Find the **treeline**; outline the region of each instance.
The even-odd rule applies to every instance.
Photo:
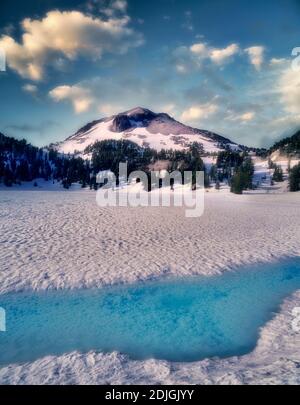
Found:
[[[246,152],[241,153],[228,150],[218,153],[216,164],[212,165],[209,171],[207,170],[202,158],[204,153],[202,143],[193,142],[187,150],[165,150],[157,151],[153,149],[143,148],[132,142],[127,140],[119,141],[102,141],[88,147],[84,152],[91,155],[92,166],[95,173],[109,169],[116,174],[118,183],[119,162],[127,162],[129,173],[134,171],[141,170],[147,174],[150,181],[151,173],[149,168],[156,162],[163,162],[168,172],[178,171],[182,173],[186,171],[194,172],[192,182],[194,187],[196,183],[195,171],[204,171],[204,183],[205,187],[209,187],[211,183],[215,184],[216,188],[220,188],[220,183],[227,182],[230,186],[233,193],[241,194],[244,190],[251,189],[254,169],[251,159]],[[148,182],[151,188],[151,181]]]
[[[211,156],[203,150],[203,144],[196,142],[190,145],[189,149],[180,151],[176,150],[166,150],[157,151],[153,149],[142,147],[128,140],[113,141],[109,140],[97,142],[86,149],[83,156],[87,156],[86,160],[77,155],[64,155],[53,149],[43,149],[35,147],[23,140],[19,140],[0,134],[0,182],[9,187],[13,185],[42,178],[47,181],[60,182],[67,189],[74,183],[80,183],[83,187],[98,188],[96,176],[99,171],[110,170],[115,173],[118,179],[119,162],[128,162],[128,173],[138,170],[142,170],[150,176],[150,168],[157,162],[163,162],[166,169],[170,172],[177,170],[182,172],[187,171],[205,171],[205,187],[209,187],[213,183],[218,190],[223,182],[229,185],[233,193],[241,194],[245,190],[252,188],[254,169],[251,158],[245,149],[241,152],[226,150],[213,155],[217,161],[207,169],[203,161],[203,157]],[[270,156],[273,151],[278,150],[290,156],[300,155],[300,130],[294,135],[276,143],[266,154],[266,150],[257,150],[255,155],[263,157]],[[298,165],[289,170],[289,182],[291,191],[300,191],[300,166]],[[269,159],[269,167],[274,170],[273,181],[280,182],[284,180],[283,170]],[[192,182],[195,183],[195,175]]]
[[[101,171],[110,170],[115,173],[118,179],[119,162],[126,162],[128,166],[128,173],[139,170],[145,171],[149,178],[151,177],[151,166],[157,162],[164,162],[167,171],[172,172],[176,170],[182,172],[189,171],[193,172],[193,186],[196,182],[195,172],[204,171],[205,187],[209,187],[211,183],[215,183],[217,189],[221,182],[227,181],[231,188],[232,192],[240,193],[247,188],[251,188],[253,171],[250,158],[244,153],[225,151],[218,154],[216,165],[211,166],[211,170],[207,170],[202,158],[204,152],[202,143],[193,142],[187,150],[164,150],[158,151],[148,148],[144,148],[128,140],[113,141],[109,140],[98,142],[88,147],[83,153],[90,158],[86,159],[70,155],[63,155],[52,149],[47,150],[35,147],[23,140],[17,140],[0,134],[0,181],[9,187],[22,182],[31,181],[41,178],[47,181],[61,182],[64,188],[68,188],[74,183],[80,183],[83,187],[98,188],[96,176]]]
[[[23,181],[28,181],[40,177],[47,178],[50,174],[52,169],[49,161],[45,157],[43,151],[27,143],[26,140],[18,140],[4,136],[3,134],[0,134],[0,178],[4,183],[8,187]]]
[[[274,151],[278,150],[281,152],[291,155],[291,154],[295,154],[300,155],[300,130],[297,132],[292,136],[284,139],[274,144],[272,148],[270,148],[270,153],[274,152]]]
[[[284,139],[276,143],[270,148],[269,153],[269,157],[274,151],[278,151],[282,154],[286,154],[289,159],[294,158],[300,158],[300,129],[292,136]],[[300,164],[299,164],[291,168],[289,163],[288,171],[289,177],[289,188],[291,192],[300,191]],[[282,168],[278,165],[271,161],[271,157],[269,159],[269,168],[274,170],[272,180],[278,182],[282,182],[284,179],[284,174]]]
[[[20,184],[23,182],[31,181],[42,178],[47,181],[60,181],[67,189],[73,182],[80,182],[87,185],[90,181],[90,171],[91,173],[90,163],[80,158],[69,156],[64,156],[53,150],[47,150],[35,147],[23,140],[17,140],[0,134],[0,182],[3,182],[8,188],[15,184]]]
[[[100,171],[110,170],[118,176],[119,163],[123,162],[128,164],[128,173],[138,170],[149,172],[149,165],[159,160],[168,160],[170,164],[168,170],[180,170],[201,171],[206,169],[200,155],[203,150],[202,145],[196,143],[191,146],[189,151],[182,151],[164,150],[160,152],[147,148],[143,148],[128,140],[115,141],[109,140],[96,143],[88,147],[85,152],[90,159],[83,159],[77,156],[61,154],[52,149],[43,149],[35,147],[23,140],[14,139],[0,134],[0,182],[4,183],[7,187],[24,182],[33,181],[37,179],[43,179],[47,181],[61,182],[64,188],[68,188],[74,183],[79,183],[83,186],[97,189],[96,176]]]
[[[128,173],[135,171],[144,171],[150,180],[151,174],[150,165],[159,161],[167,163],[167,171],[172,172],[176,170],[182,173],[185,171],[191,171],[194,173],[197,171],[205,171],[205,166],[201,156],[203,152],[203,145],[198,143],[193,143],[188,150],[179,151],[171,150],[164,150],[158,151],[148,148],[143,148],[133,142],[126,140],[115,141],[108,140],[97,142],[90,146],[85,150],[85,154],[90,154],[93,171],[94,175],[102,171],[109,169],[117,176],[117,185],[119,181],[119,162],[127,163],[128,169]],[[209,182],[209,176],[205,172],[205,185],[208,186]],[[196,180],[195,175],[193,175],[193,185]],[[149,192],[151,188],[151,183],[149,180]],[[93,187],[97,188],[95,182]],[[94,182],[97,181],[94,177]]]
[[[225,181],[230,187],[232,193],[238,194],[242,194],[244,190],[253,189],[253,181],[254,167],[251,159],[246,152],[241,153],[233,151],[223,151],[218,154],[217,163],[211,167],[210,174],[211,178],[214,180],[217,189],[220,188],[220,183]]]

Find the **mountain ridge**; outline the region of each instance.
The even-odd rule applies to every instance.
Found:
[[[278,141],[270,148],[270,152],[273,152],[279,150],[283,153],[291,154],[294,153],[298,153],[299,155],[300,147],[300,131],[299,129],[296,133],[291,136],[287,137],[284,138],[279,141]]]
[[[194,142],[204,143],[204,149],[209,152],[217,152],[228,148],[237,149],[240,147],[229,139],[210,131],[195,128],[181,123],[166,113],[155,113],[147,108],[137,107],[130,110],[94,121],[88,123],[64,141],[58,144],[58,150],[65,153],[84,152],[85,148],[97,141],[106,140],[116,140],[127,139],[132,141],[143,147],[150,147],[157,150],[166,149],[187,149],[190,144]]]

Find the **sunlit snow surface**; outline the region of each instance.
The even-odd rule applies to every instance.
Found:
[[[110,130],[112,124],[112,120],[107,122],[100,122],[87,131],[80,135],[77,134],[61,143],[58,150],[65,153],[74,153],[74,151],[83,152],[87,146],[99,141],[110,140],[122,140],[126,139],[136,143],[140,146],[147,146],[157,150],[168,149],[181,150],[185,148],[190,144],[194,142],[202,143],[207,153],[208,152],[219,152],[222,148],[218,147],[217,142],[215,142],[204,135],[194,134],[186,134],[184,133],[177,136],[172,134],[168,135],[160,133],[150,133],[147,128],[138,127],[132,130],[118,133]]]

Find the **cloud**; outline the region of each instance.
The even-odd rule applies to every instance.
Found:
[[[123,0],[115,0],[112,4],[112,8],[119,11],[124,12],[126,11],[127,7],[127,1]]]
[[[253,46],[246,49],[245,50],[249,57],[250,63],[254,66],[256,70],[260,70],[262,65],[264,61],[264,54],[265,48],[262,46]]]
[[[279,92],[281,98],[281,102],[283,103],[285,111],[289,113],[296,114],[300,115],[300,76],[299,72],[295,71],[289,67],[288,69],[284,70],[281,75],[279,79],[279,84],[277,89]]]
[[[232,121],[240,121],[244,123],[252,121],[255,118],[256,114],[256,113],[252,111],[249,111],[242,114],[236,115],[232,115],[226,118],[229,120]]]
[[[162,111],[168,114],[174,114],[174,113],[176,110],[176,105],[174,103],[170,103],[162,106]]]
[[[188,72],[188,68],[187,65],[182,64],[178,63],[175,67],[177,72],[181,74],[185,74]]]
[[[103,114],[106,116],[110,116],[118,114],[122,109],[122,107],[116,105],[108,104],[102,104],[104,105],[100,105],[98,108],[99,113]]]
[[[177,72],[181,74],[187,74],[193,71],[202,70],[208,65],[204,62],[209,62],[215,65],[221,65],[227,63],[233,56],[239,52],[239,46],[236,44],[231,44],[224,48],[215,48],[208,46],[206,43],[201,42],[195,43],[190,46],[180,46],[173,50],[171,60]]]
[[[184,21],[182,25],[182,28],[187,29],[189,31],[193,31],[194,29],[192,14],[193,13],[189,10],[188,10],[184,12]]]
[[[78,11],[63,11],[55,10],[47,13],[45,17],[40,20],[24,19],[22,23],[23,34],[20,43],[7,34],[0,37],[0,47],[6,51],[8,66],[23,77],[37,82],[44,78],[46,65],[55,66],[55,61],[59,56],[69,60],[74,60],[79,56],[84,56],[94,60],[99,60],[104,53],[111,53],[124,54],[132,47],[137,47],[143,43],[142,35],[129,28],[130,19],[125,13],[118,16],[113,15],[105,19],[84,14]],[[125,2],[120,0],[112,4],[121,12],[125,11]]]
[[[205,43],[196,43],[189,47],[191,52],[199,57],[204,58],[208,57],[209,53],[208,49]]]
[[[22,86],[22,90],[30,94],[36,94],[38,91],[38,89],[36,85],[30,84],[26,84]]]
[[[95,114],[95,120],[99,114],[109,116],[118,112],[128,110],[139,105],[144,106],[158,112],[171,112],[173,115],[172,107],[176,98],[176,106],[173,107],[176,111],[179,94],[175,92],[170,84],[172,81],[168,71],[162,71],[154,76],[142,77],[133,72],[132,73],[126,72],[120,66],[120,73],[110,77],[104,76],[98,76],[75,83],[66,83],[65,85],[54,88],[50,91],[49,96],[55,103],[69,103],[77,114],[88,111]],[[82,111],[81,106],[86,111]],[[156,97],[159,93],[159,99]]]
[[[210,46],[204,42],[197,42],[188,47],[189,46],[180,46],[173,51],[173,56],[174,64],[178,73],[188,73],[193,70],[200,69],[207,65],[207,61],[212,63],[214,65],[223,65],[231,61],[235,55],[240,55],[247,54],[250,62],[254,66],[256,70],[260,70],[264,62],[264,57],[265,47],[261,46],[253,46],[242,50],[237,43],[230,44],[223,48],[218,48]],[[268,65],[273,67],[282,65],[287,60],[273,58]]]
[[[198,58],[203,60],[206,59],[210,59],[213,63],[218,64],[222,64],[226,62],[233,56],[239,52],[239,47],[236,43],[231,44],[224,48],[215,48],[207,46],[205,43],[195,43],[189,48],[192,54],[197,56]]]
[[[287,63],[288,60],[284,58],[272,58],[270,61],[270,66],[276,66],[274,67],[282,66],[282,65]]]
[[[109,1],[108,5],[104,8],[101,7],[105,2],[102,0],[92,0],[89,6],[89,10],[94,11],[96,7],[97,8],[99,9],[100,8],[100,12],[109,17],[113,16],[117,13],[125,13],[127,9],[128,6],[127,1],[123,0],[115,0]]]
[[[173,50],[171,54],[170,63],[174,66],[177,73],[182,74],[186,74],[193,70],[197,69],[201,66],[200,65],[197,59],[193,54],[191,50],[191,49],[186,46],[179,46]]]
[[[236,44],[232,44],[223,49],[212,49],[210,52],[210,57],[212,61],[218,64],[222,64],[223,62],[227,60],[231,57],[239,52],[239,46]]]
[[[49,92],[49,96],[56,102],[64,101],[68,101],[72,104],[74,111],[78,114],[88,111],[92,105],[94,101],[94,99],[91,93],[90,89],[82,87],[76,85],[72,86],[65,85],[61,86],[55,88]]]
[[[183,112],[181,116],[181,119],[186,122],[193,121],[197,121],[201,119],[205,119],[216,112],[218,110],[218,106],[215,104],[206,103],[208,104],[205,104],[192,106]]]
[[[37,124],[27,123],[13,124],[7,125],[5,128],[6,131],[13,131],[13,133],[21,133],[19,134],[26,133],[36,133],[40,135],[41,136],[43,136],[47,130],[60,127],[58,126],[60,125],[56,122],[51,120],[47,120]]]

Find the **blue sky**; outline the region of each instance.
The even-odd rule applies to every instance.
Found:
[[[300,127],[300,71],[292,67],[292,50],[300,45],[300,0],[268,0],[262,1],[234,0],[154,0],[150,1],[136,0],[52,0],[16,2],[2,0],[0,6],[0,48],[6,52],[7,72],[0,72],[1,107],[0,114],[0,132],[20,138],[24,138],[40,146],[66,138],[87,122],[137,106],[147,107],[157,112],[167,112],[175,118],[194,127],[211,130],[242,144],[258,146],[269,146],[276,140]]]

